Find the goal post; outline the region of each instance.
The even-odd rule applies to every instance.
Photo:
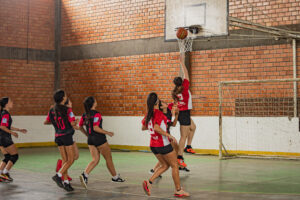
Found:
[[[225,81],[219,82],[219,159],[231,156],[251,155],[262,156],[300,156],[300,138],[298,112],[298,105],[300,102],[297,97],[298,92],[297,89],[300,82],[300,78],[292,79],[247,80],[231,81]]]

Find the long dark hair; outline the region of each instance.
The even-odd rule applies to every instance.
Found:
[[[179,101],[179,99],[177,95],[181,93],[182,93],[183,87],[182,88],[183,81],[181,77],[175,77],[173,81],[173,82],[175,85],[175,86],[172,92],[172,97],[175,101]]]
[[[64,90],[58,89],[60,90],[58,90],[54,93],[53,98],[55,103],[54,110],[56,119],[56,123],[58,123],[58,113],[60,114],[64,122],[67,122],[68,120],[67,114],[68,110],[68,109],[65,105],[61,105],[61,101],[62,103],[64,96],[65,98],[65,94]]]
[[[0,99],[0,112],[1,110],[0,115],[9,101],[9,97],[4,97]]]
[[[84,104],[84,107],[86,114],[85,124],[88,125],[90,123],[91,117],[91,109],[93,106],[95,102],[95,100],[93,96],[88,96],[90,97],[86,97],[83,104]]]
[[[170,132],[170,128],[172,125],[172,121],[168,121],[170,122],[167,122],[167,132]],[[160,99],[159,101],[159,110],[164,113],[162,114],[166,114],[162,111],[164,110],[161,108],[162,106],[162,102]]]
[[[153,92],[149,94],[147,98],[147,108],[148,110],[146,118],[145,124],[147,127],[149,122],[153,116],[154,112],[154,106],[158,103],[157,100],[158,102],[158,97],[156,93]]]

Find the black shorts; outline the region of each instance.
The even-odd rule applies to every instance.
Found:
[[[1,135],[3,136],[0,135],[0,146],[4,146],[2,147],[6,148],[14,144],[14,143],[11,136],[5,136]]]
[[[159,154],[164,155],[169,153],[173,151],[173,148],[171,144],[168,145],[163,147],[150,147],[152,152],[155,154]]]
[[[100,135],[100,133],[98,137],[98,135],[89,135],[88,138],[88,142],[87,140],[88,145],[92,145],[97,147],[102,145],[107,142],[106,136],[104,135]]]
[[[71,134],[67,134],[65,135],[56,137],[55,139],[55,143],[59,146],[70,146],[74,144],[73,137],[73,135]]]
[[[179,113],[178,120],[181,126],[182,125],[187,126],[191,125],[191,119],[190,110],[186,110],[184,111],[180,111]]]

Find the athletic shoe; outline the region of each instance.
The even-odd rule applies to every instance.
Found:
[[[55,183],[56,182],[57,185],[62,188],[64,187],[63,184],[61,177],[59,177],[56,173],[56,175],[52,177],[52,179]]]
[[[184,161],[183,159],[177,159],[179,167],[185,168],[186,166],[187,168],[187,165]]]
[[[84,174],[85,173],[82,173],[79,178],[80,178],[81,183],[84,188],[85,186],[85,189],[87,189],[88,179]]]
[[[151,195],[151,185],[148,180],[146,181],[147,180],[143,181],[143,184],[142,185],[145,193],[149,196]]]
[[[152,168],[149,172],[149,174],[153,175],[154,174],[154,170]],[[159,178],[162,178],[161,174],[160,176],[159,174]]]
[[[8,178],[5,174],[1,174],[0,177],[1,182],[10,182]]]
[[[180,191],[176,191],[174,194],[175,197],[188,197],[191,195],[187,192],[185,192],[181,187],[181,190]]]
[[[74,191],[74,190],[70,183],[65,183],[64,181],[63,186],[63,187],[66,191],[71,192],[69,191]]]
[[[184,150],[185,153],[195,154],[196,152],[191,148],[187,148],[187,146]]]
[[[125,179],[122,179],[120,176],[120,174],[118,174],[118,178],[116,179],[112,178],[112,181],[115,182],[125,182]]]
[[[13,177],[12,179],[9,173],[5,174],[2,173],[1,175],[1,179],[5,181],[6,182],[12,182],[13,181]]]
[[[190,170],[188,168],[184,167],[185,168],[179,167],[179,171],[182,172],[190,172]]]
[[[56,171],[57,172],[61,169],[62,165],[62,160],[60,158],[57,162]]]

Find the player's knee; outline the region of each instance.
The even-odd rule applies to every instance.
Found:
[[[4,154],[4,159],[2,161],[7,164],[10,160],[10,154]]]
[[[10,160],[14,165],[16,163],[19,158],[19,155],[17,154],[13,155],[10,155]]]

